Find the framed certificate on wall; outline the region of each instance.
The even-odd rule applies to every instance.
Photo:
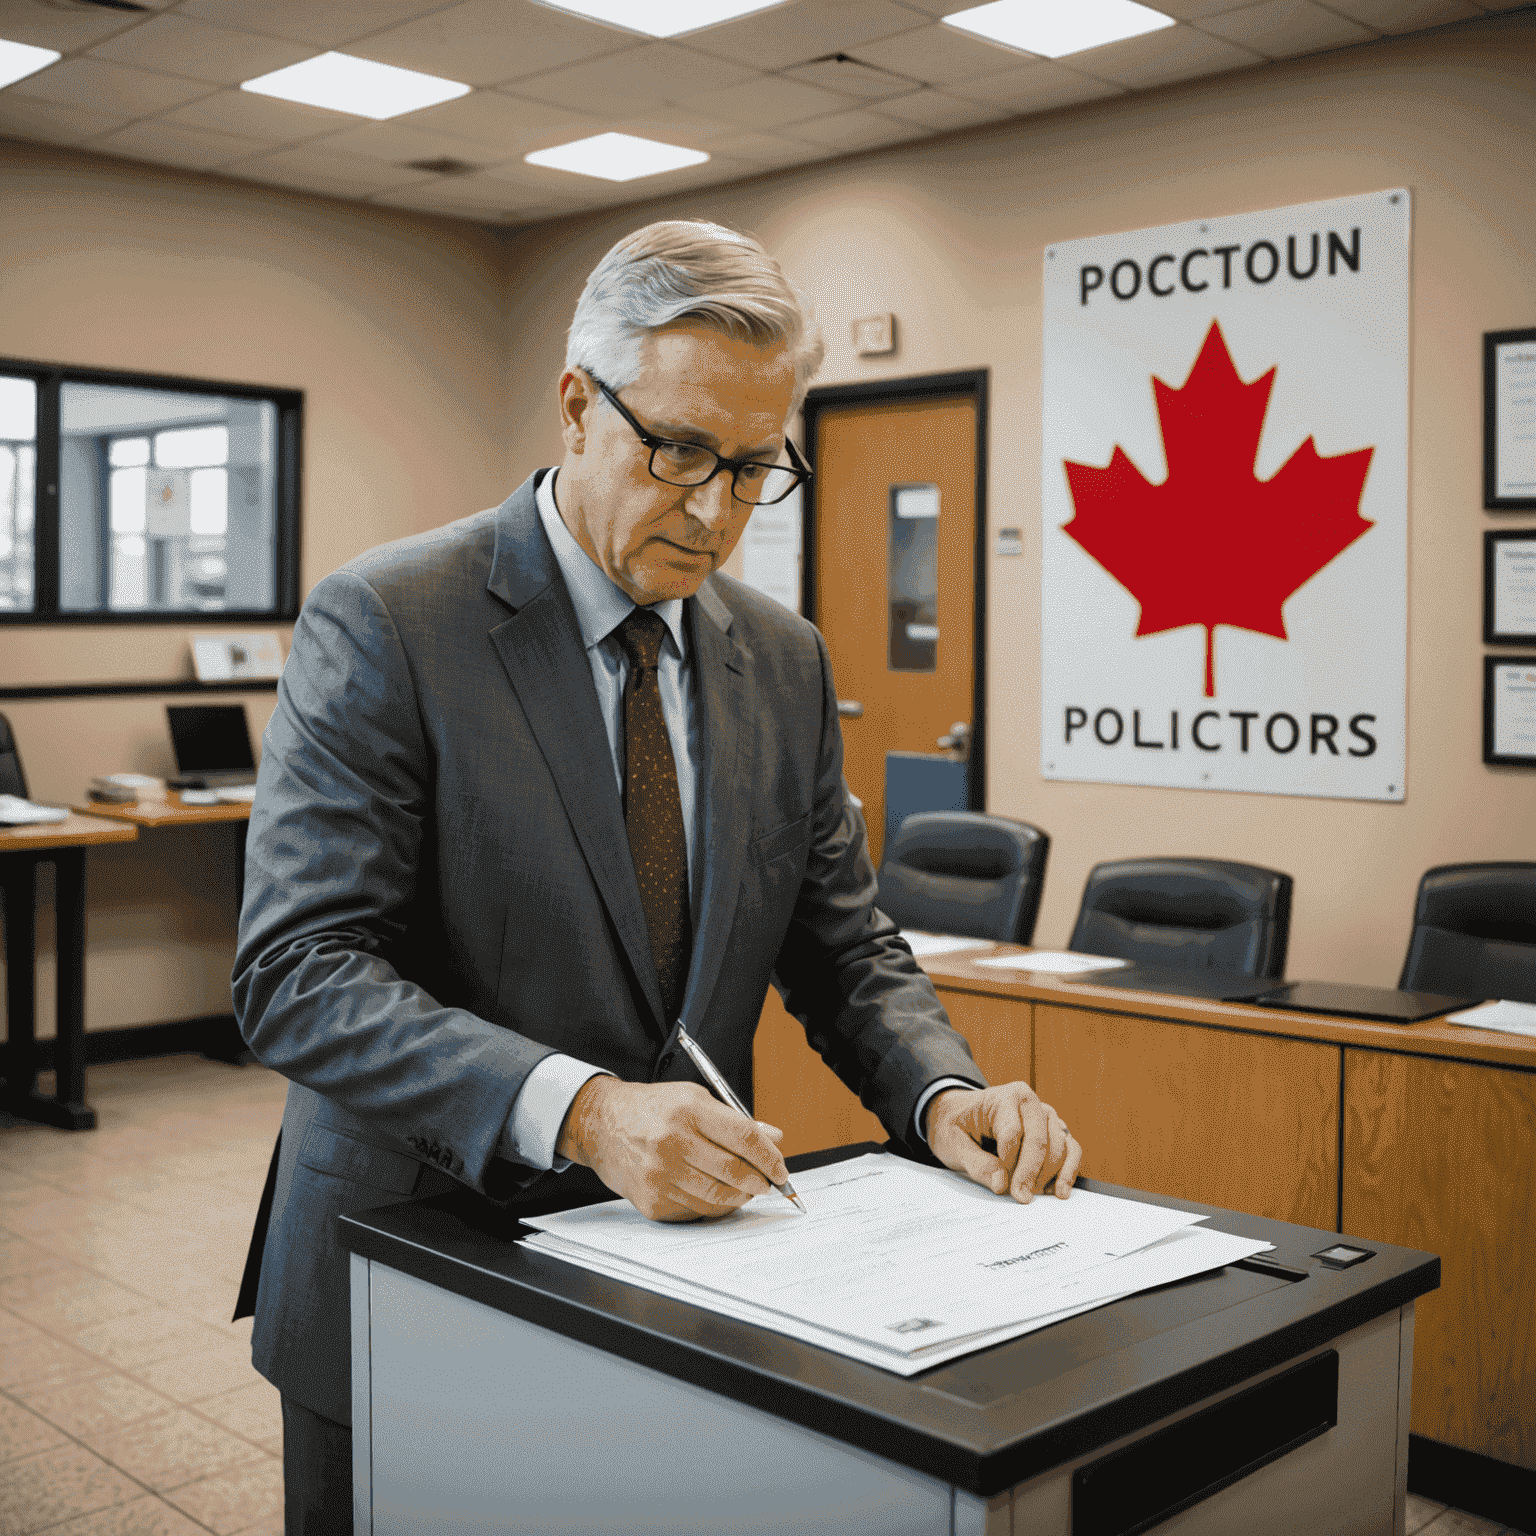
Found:
[[[1536,527],[1531,529],[1487,531],[1484,535],[1484,609],[1483,640],[1489,644],[1536,645]]]
[[[1486,333],[1484,337],[1484,507],[1490,510],[1536,510],[1536,328]]]
[[[1536,767],[1536,654],[1521,656],[1484,656],[1484,728],[1483,761],[1489,764]]]

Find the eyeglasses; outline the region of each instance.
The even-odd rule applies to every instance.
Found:
[[[705,484],[723,469],[732,472],[732,498],[749,505],[771,505],[781,501],[812,478],[812,473],[788,438],[784,441],[793,467],[751,460],[724,458],[703,445],[666,440],[647,431],[610,388],[587,370],[603,395],[624,418],[644,446],[650,450],[649,473],[662,483],[691,487]]]

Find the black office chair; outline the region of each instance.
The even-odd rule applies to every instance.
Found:
[[[5,716],[0,713],[0,794],[9,794],[25,799],[29,798],[24,773],[12,730]]]
[[[1498,862],[1439,866],[1425,873],[1418,889],[1412,934],[1399,986],[1404,990],[1536,1003],[1536,863]]]
[[[878,871],[878,907],[902,927],[1026,944],[1031,941],[1038,911],[1050,838],[1030,823],[967,810],[911,813],[903,822]]]
[[[1257,979],[1284,976],[1293,882],[1287,874],[1239,863],[1197,858],[1148,858],[1100,864],[1089,873],[1077,922],[1067,947],[1076,951],[1119,958],[1141,966],[1220,971]]]

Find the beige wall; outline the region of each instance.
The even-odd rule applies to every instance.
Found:
[[[0,356],[298,388],[305,392],[302,591],[359,550],[495,505],[505,493],[502,444],[506,358],[502,237],[480,227],[20,143],[0,142]],[[225,828],[151,832],[138,844],[89,856],[88,1028],[102,1028],[228,1012],[233,939],[232,834]],[[36,798],[77,800],[93,773],[133,770],[163,773],[172,767],[159,695],[0,703],[15,729]],[[122,628],[0,628],[0,687],[191,677],[186,624]],[[265,727],[275,696],[260,691],[244,697],[254,738]],[[42,983],[49,988],[51,924],[45,921]],[[52,1029],[50,989],[39,998],[44,1030]]]
[[[516,476],[558,455],[550,388],[569,311],[584,274],[613,238],[650,217],[704,214],[756,231],[813,298],[828,339],[823,384],[984,366],[991,371],[991,526],[1023,526],[1026,556],[990,560],[988,808],[1047,828],[1054,844],[1036,940],[1065,943],[1089,867],[1103,859],[1162,852],[1234,857],[1287,870],[1297,881],[1289,974],[1394,984],[1405,950],[1414,891],[1422,870],[1438,862],[1536,856],[1536,776],[1481,765],[1481,530],[1503,524],[1481,512],[1481,332],[1536,322],[1536,112],[1536,16],[1526,13],[1250,71],[663,202],[528,231],[514,241],[512,443]],[[1047,243],[1212,215],[1353,194],[1401,184],[1414,192],[1408,800],[1399,805],[1244,794],[1044,782],[1038,773],[1040,268]],[[893,360],[858,360],[851,351],[849,320],[888,309],[897,312],[902,350]]]

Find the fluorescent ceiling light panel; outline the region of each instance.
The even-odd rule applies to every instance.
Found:
[[[241,83],[241,90],[374,119],[382,120],[469,94],[470,85],[333,51]]]
[[[1175,25],[1174,18],[1130,0],[997,0],[991,3],[945,16],[943,23],[993,42],[1049,58],[1057,58]]]
[[[57,61],[62,56],[58,51],[7,40],[0,38],[0,89],[35,73]]]
[[[712,26],[781,4],[785,0],[537,0],[545,6],[656,37],[670,37]]]
[[[706,162],[710,157],[706,153],[616,132],[606,133],[524,155],[527,163],[617,182],[624,182]]]

